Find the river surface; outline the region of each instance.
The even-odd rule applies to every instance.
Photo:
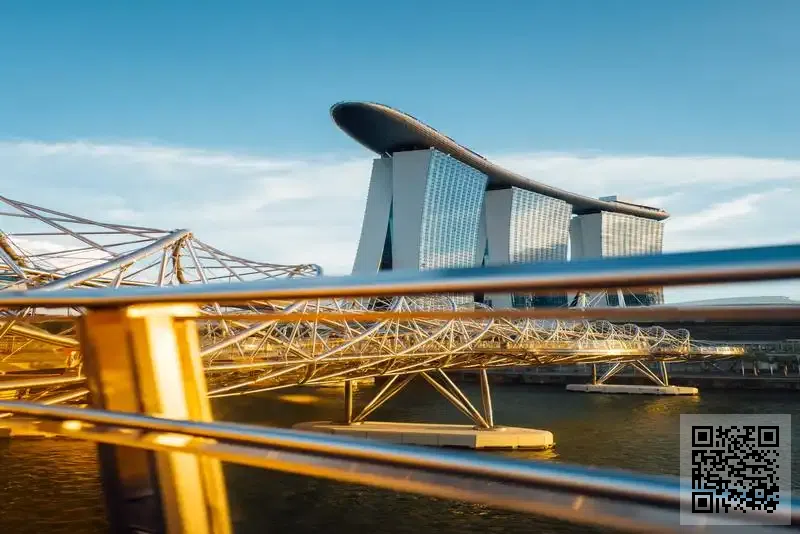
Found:
[[[647,473],[679,474],[679,414],[684,413],[743,413],[800,415],[800,396],[795,392],[755,391],[707,391],[696,397],[655,397],[569,393],[558,387],[511,385],[493,386],[496,424],[552,430],[557,445],[549,452],[522,451],[498,453],[515,457],[625,468]],[[236,466],[226,466],[230,507],[236,533],[378,532],[382,534],[432,532],[457,533],[600,532],[579,526],[469,504],[439,500]],[[107,531],[93,445],[66,440],[13,440],[0,443],[0,533],[59,533],[82,534]],[[215,416],[221,420],[288,427],[297,422],[337,419],[343,411],[342,392],[336,389],[297,389],[245,397],[214,400]],[[424,383],[407,388],[372,415],[375,420],[463,423],[463,416]],[[363,405],[376,390],[367,387],[356,390],[356,406]],[[800,432],[793,422],[793,456],[800,459]],[[463,387],[470,398],[479,399],[478,386],[469,384]],[[793,487],[799,489],[800,473],[793,462]]]

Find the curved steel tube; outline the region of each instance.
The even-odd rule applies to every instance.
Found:
[[[63,335],[55,334],[33,327],[22,324],[16,323],[8,327],[9,332],[14,333],[26,338],[50,344],[56,346],[66,348],[78,348],[80,344],[77,339]],[[8,323],[0,321],[0,328]]]
[[[66,289],[82,282],[105,274],[111,271],[124,266],[151,254],[160,252],[164,248],[192,234],[189,230],[176,230],[142,248],[114,258],[104,263],[81,270],[31,290],[33,292],[53,291]]]
[[[372,276],[348,276],[274,280],[229,284],[189,284],[178,287],[118,288],[0,292],[0,306],[92,306],[187,302],[208,303],[239,303],[256,300],[300,299],[305,300],[344,297],[373,297],[475,292],[550,291],[576,289],[629,288],[657,286],[708,284],[800,278],[800,245],[775,246],[575,261],[406,272],[400,271],[382,272]]]
[[[66,377],[62,376],[52,377],[42,377],[23,379],[13,379],[0,381],[0,391],[5,391],[18,389],[48,387],[70,385],[83,383],[87,377],[79,375]]]

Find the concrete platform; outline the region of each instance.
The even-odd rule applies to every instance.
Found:
[[[478,430],[470,425],[455,425],[383,422],[366,422],[346,425],[329,422],[305,422],[292,426],[296,429],[353,437],[379,440],[393,443],[445,447],[452,447],[478,449],[546,449],[553,446],[553,434],[549,431],[533,429],[509,427],[500,427],[490,430]]]
[[[566,389],[570,391],[593,393],[618,394],[664,395],[697,395],[700,391],[695,387],[667,386],[643,385],[596,384],[567,384]]]

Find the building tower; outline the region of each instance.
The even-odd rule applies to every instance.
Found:
[[[592,258],[662,254],[663,245],[663,222],[627,214],[600,211],[595,213],[583,214],[575,217],[570,224],[571,260]],[[641,291],[621,291],[590,295],[587,299],[595,305],[606,306],[638,306],[663,304],[663,288],[649,288]],[[621,201],[614,197],[601,197],[601,200],[636,205]]]
[[[353,270],[354,274],[374,273],[380,270],[395,270],[400,269],[421,270],[475,266],[480,261],[476,247],[488,176],[436,149],[396,152],[392,157],[379,158],[374,160],[363,225]],[[458,302],[471,302],[472,297],[459,295]]]
[[[481,222],[481,233],[478,244],[479,249],[483,254],[482,265],[495,265],[549,261],[566,261],[568,252],[569,225],[573,207],[565,201],[516,187],[487,190]],[[496,308],[521,308],[555,306],[566,306],[567,294],[549,295],[517,294],[492,294],[486,296],[487,303]]]
[[[341,129],[380,157],[374,160],[363,224],[353,272],[366,274],[389,269],[419,270],[566,260],[571,238],[573,258],[660,253],[663,231],[661,221],[670,216],[662,210],[620,201],[616,197],[601,199],[591,198],[528,178],[503,168],[411,116],[381,104],[365,102],[340,102],[331,108],[332,118]],[[494,307],[566,306],[570,300],[563,294],[493,294],[474,296],[476,300],[490,303]],[[657,289],[629,295],[603,297],[605,305],[630,305],[661,302],[661,291]],[[459,297],[458,302],[469,302],[473,297]]]

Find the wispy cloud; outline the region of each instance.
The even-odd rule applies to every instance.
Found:
[[[605,195],[617,193],[642,198],[660,194],[664,191],[703,186],[726,190],[732,187],[753,186],[765,183],[797,182],[800,178],[800,160],[755,158],[730,156],[660,156],[618,155],[598,153],[578,154],[526,153],[528,154],[498,155],[494,160],[525,175],[592,195]]]
[[[278,159],[193,149],[134,144],[0,142],[0,160],[5,164],[1,195],[99,220],[169,229],[189,228],[201,239],[233,253],[261,260],[285,263],[320,263],[333,272],[347,272],[351,267],[368,186],[370,163],[369,158],[348,159],[338,158]]]
[[[337,157],[282,158],[135,143],[106,144],[89,142],[44,143],[43,142],[0,142],[0,160],[4,163],[1,195],[97,219],[169,229],[179,227],[192,229],[198,238],[235,254],[280,263],[319,263],[330,273],[349,273],[357,244],[369,178],[370,156],[347,158]],[[624,198],[667,209],[673,216],[665,229],[665,250],[684,250],[800,241],[796,212],[800,196],[800,160],[712,156],[642,156],[634,155],[529,153],[498,155],[492,159],[531,178],[589,195],[617,194]],[[784,284],[770,293],[800,295],[798,288]]]
[[[776,194],[792,192],[786,188],[780,188],[768,192],[752,193],[724,202],[713,203],[709,207],[695,213],[675,217],[670,223],[669,228],[671,232],[681,232],[701,230],[723,223],[730,222],[755,212],[763,201]]]

